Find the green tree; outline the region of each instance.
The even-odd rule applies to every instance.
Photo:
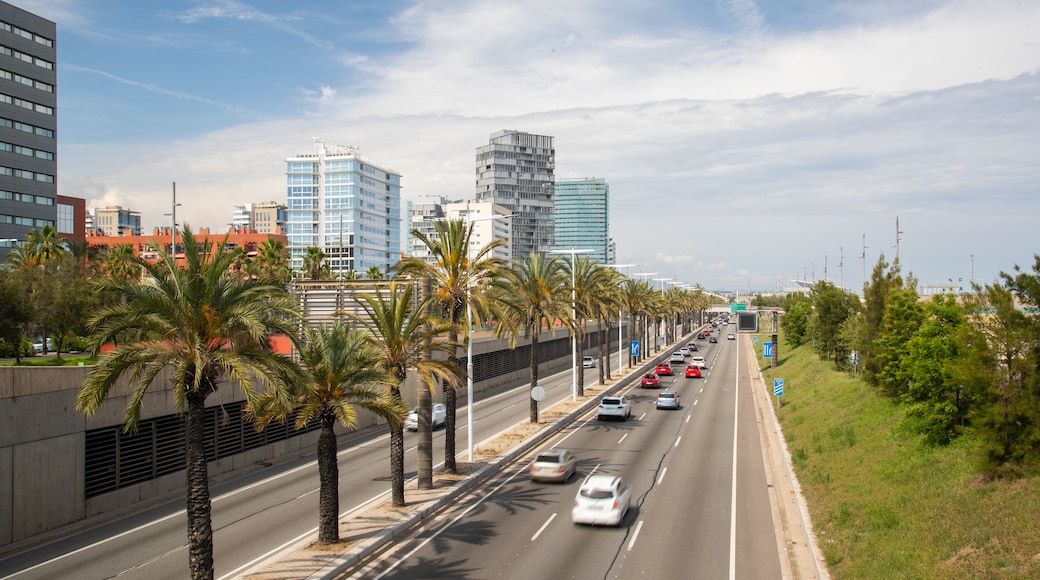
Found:
[[[811,320],[811,332],[814,350],[825,360],[832,360],[840,367],[844,362],[850,346],[843,340],[842,328],[846,320],[855,313],[859,306],[858,298],[827,281],[819,281],[809,290],[813,305],[813,316]]]
[[[862,363],[864,379],[871,385],[878,386],[879,380],[877,376],[886,362],[879,359],[875,349],[887,345],[877,342],[884,332],[886,312],[889,306],[892,294],[904,288],[913,289],[917,283],[911,280],[904,286],[897,262],[890,268],[882,254],[873,269],[869,283],[865,284],[863,291],[864,297],[861,317],[862,321],[858,328],[860,332],[854,339],[853,347],[859,352]]]
[[[34,317],[30,295],[30,288],[24,281],[22,268],[0,268],[0,338],[9,346],[16,359],[16,364],[21,364],[22,351],[21,346],[23,340],[32,324]]]
[[[409,372],[415,373],[419,381],[418,395],[419,403],[419,429],[421,433],[430,421],[430,393],[439,380],[447,381],[453,388],[462,382],[462,374],[457,365],[447,360],[432,360],[429,355],[438,351],[451,354],[456,346],[448,342],[435,340],[438,335],[448,330],[430,311],[431,296],[427,296],[413,305],[413,285],[391,282],[388,291],[374,294],[362,294],[359,298],[364,314],[355,318],[368,332],[368,339],[380,352],[378,365],[389,377],[389,396],[399,404],[403,404],[400,389]],[[403,425],[390,424],[390,455],[392,498],[393,506],[404,506],[404,462]],[[432,487],[432,464],[430,454],[431,449],[426,448],[425,457],[419,457],[419,484],[423,487]]]
[[[267,277],[275,280],[282,284],[287,284],[291,276],[291,270],[289,266],[289,256],[287,248],[280,240],[268,239],[258,246],[256,255],[249,269],[250,273],[258,277]]]
[[[69,254],[54,257],[42,267],[46,275],[42,277],[36,293],[37,307],[41,324],[50,331],[56,339],[54,347],[59,359],[65,342],[71,335],[82,335],[87,331],[85,322],[100,302],[99,298],[90,292],[86,262]]]
[[[925,308],[925,317],[907,345],[906,355],[897,364],[905,368],[908,387],[902,398],[909,405],[908,416],[919,418],[919,428],[930,445],[945,445],[961,434],[966,427],[968,415],[971,410],[971,395],[965,392],[964,386],[952,363],[964,356],[964,342],[960,337],[967,331],[964,312],[954,295],[940,295],[932,298]]]
[[[780,321],[781,326],[784,331],[786,339],[794,346],[802,345],[809,337],[809,327],[812,314],[812,303],[808,300],[800,300],[793,303],[785,308],[785,312]]]
[[[545,319],[553,329],[552,320],[568,320],[570,316],[570,296],[560,290],[567,287],[568,279],[563,269],[561,260],[556,256],[548,257],[532,252],[526,260],[513,260],[512,267],[502,271],[502,275],[493,282],[493,295],[501,320],[495,331],[498,336],[509,335],[511,348],[515,347],[520,330],[530,341],[530,389],[538,386],[538,357],[539,334]],[[530,422],[538,423],[538,402],[529,397]]]
[[[307,276],[309,280],[315,281],[329,278],[331,274],[331,268],[327,261],[328,255],[320,248],[313,246],[307,248],[302,261],[302,271]]]
[[[319,543],[327,544],[339,542],[339,473],[337,455],[337,438],[334,427],[336,422],[348,428],[356,426],[357,408],[366,409],[387,420],[389,425],[400,425],[408,411],[399,401],[391,398],[384,387],[388,380],[384,371],[378,367],[380,354],[362,331],[353,331],[339,323],[307,329],[300,355],[306,377],[285,396],[282,391],[273,391],[261,398],[260,409],[266,409],[265,417],[275,416],[284,421],[292,410],[299,409],[294,426],[299,429],[314,419],[321,425],[316,449],[319,475]]]
[[[293,302],[284,287],[266,282],[240,279],[229,272],[232,253],[210,254],[210,242],[199,244],[186,224],[182,232],[185,266],[179,269],[174,257],[167,253],[154,265],[135,257],[137,264],[149,274],[143,281],[98,278],[96,290],[123,293],[128,300],[101,308],[90,321],[95,354],[114,336],[132,332],[142,339],[119,345],[99,357],[97,365],[87,374],[77,398],[77,409],[90,416],[98,410],[119,378],[129,374],[133,391],[124,414],[124,431],[136,432],[144,397],[160,371],[168,366],[173,369],[175,403],[186,412],[186,504],[189,568],[192,579],[213,578],[211,505],[205,448],[205,402],[225,377],[239,386],[253,409],[258,402],[257,384],[274,390],[295,382],[298,369],[288,358],[272,352],[267,338],[273,333],[292,334],[297,318]]]
[[[567,280],[574,281],[573,291],[576,319],[569,323],[576,343],[576,364],[581,365],[585,355],[586,321],[595,317],[610,290],[609,286],[614,280],[609,269],[602,267],[586,256],[575,256],[573,278],[571,274],[571,261],[563,262],[563,270]],[[584,396],[584,371],[580,366],[576,371],[576,391],[578,396]],[[568,282],[568,294],[572,288]]]
[[[465,224],[462,220],[434,221],[434,236],[428,236],[420,230],[413,230],[412,234],[428,249],[432,261],[409,256],[401,260],[394,268],[397,273],[431,279],[433,296],[439,304],[443,317],[449,322],[448,343],[458,344],[458,334],[466,313],[467,306],[474,306],[478,313],[487,311],[485,290],[496,271],[504,267],[504,262],[494,256],[494,249],[505,245],[505,240],[493,240],[474,252],[469,250],[473,231],[473,224]],[[456,428],[457,398],[455,389],[445,383],[444,390],[446,412],[444,454],[444,472],[451,474],[457,473],[456,454]],[[457,350],[451,353],[451,360],[458,366],[459,356]]]
[[[378,266],[370,266],[366,272],[366,278],[372,280],[379,280],[383,279],[383,274]]]
[[[873,362],[872,383],[891,396],[898,399],[905,395],[910,387],[910,368],[908,362],[911,341],[926,319],[925,307],[920,303],[918,293],[912,288],[892,288],[888,289],[887,304],[880,328],[868,332],[877,336],[869,348]],[[861,337],[867,334],[861,333]]]

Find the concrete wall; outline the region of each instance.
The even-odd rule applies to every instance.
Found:
[[[94,367],[0,367],[0,463],[0,547],[97,515],[126,509],[136,504],[171,498],[184,493],[185,474],[181,471],[85,500],[84,452],[86,430],[121,425],[132,391],[125,378],[113,387],[101,408],[92,416],[86,417],[75,409],[76,398],[85,376]],[[315,431],[211,462],[208,469],[211,477],[258,468],[260,464],[313,453],[319,431]],[[142,401],[141,420],[177,413],[170,372],[164,369],[156,378]],[[225,383],[207,401],[207,407],[240,401],[244,398],[236,385]],[[524,369],[475,384],[476,392],[527,379],[529,371]],[[474,354],[506,349],[509,345],[502,341],[478,337],[474,342]],[[570,360],[568,356],[540,364],[540,371],[546,374],[569,367]],[[417,383],[414,377],[408,377],[401,391],[410,407],[415,404]],[[359,410],[357,430],[380,424],[382,420],[370,412]],[[540,338],[542,342],[567,336],[559,330],[554,335],[546,331]],[[435,402],[443,402],[443,393],[438,389],[433,395]],[[459,398],[464,400],[466,390],[462,387]],[[347,430],[337,425],[339,433]]]

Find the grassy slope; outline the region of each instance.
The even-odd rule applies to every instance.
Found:
[[[786,346],[780,350],[779,367],[763,371],[768,386],[776,376],[786,380],[783,402],[778,414],[811,515],[818,539],[834,578],[1040,578],[1040,477],[1010,482],[982,483],[974,468],[978,447],[967,437],[946,448],[929,448],[905,426],[902,410],[847,374],[835,372],[831,363],[820,361],[808,346],[792,350]],[[759,341],[769,340],[767,335],[759,335]]]

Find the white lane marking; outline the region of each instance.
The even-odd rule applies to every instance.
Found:
[[[691,415],[687,414],[685,419],[686,420],[684,421],[688,423],[691,417]],[[696,406],[696,401],[694,403]]]
[[[694,403],[695,407],[699,402],[699,400],[695,400]]]
[[[627,551],[631,551],[636,541],[641,530],[643,524],[643,520],[640,520],[637,524],[632,538],[629,543],[627,547]]]
[[[740,347],[738,342],[736,350],[734,388],[734,423],[733,428],[734,434],[733,441],[731,487],[731,506],[729,560],[729,580],[735,580],[736,538],[737,491],[737,462],[738,440],[739,396]]]
[[[589,475],[592,475],[596,473],[599,468],[600,468],[601,464],[597,464],[593,467],[594,468],[590,470]]]
[[[678,436],[673,446],[673,448],[676,448],[680,442],[682,438],[682,436]]]
[[[556,517],[558,514],[558,512],[554,512],[547,520],[537,531],[531,538],[532,542],[536,541],[540,535],[549,525]]]
[[[628,434],[629,433],[625,433],[618,441],[617,444],[619,445],[627,438]]]
[[[637,420],[642,420],[646,415],[645,411]]]
[[[661,472],[657,481],[657,485],[661,484],[666,473],[668,468],[664,467]]]

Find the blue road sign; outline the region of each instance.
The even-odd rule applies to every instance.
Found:
[[[630,347],[630,355],[634,357],[638,357],[640,349],[639,348],[639,341],[632,341]]]
[[[773,387],[774,389],[774,396],[779,397],[783,395],[784,385],[784,379],[780,378],[775,378]]]
[[[767,358],[767,359],[772,357],[772,346],[773,346],[771,342],[765,342],[762,344],[763,350],[763,358]]]
[[[752,340],[753,344],[757,345],[758,343],[758,337],[756,336],[752,336]]]

